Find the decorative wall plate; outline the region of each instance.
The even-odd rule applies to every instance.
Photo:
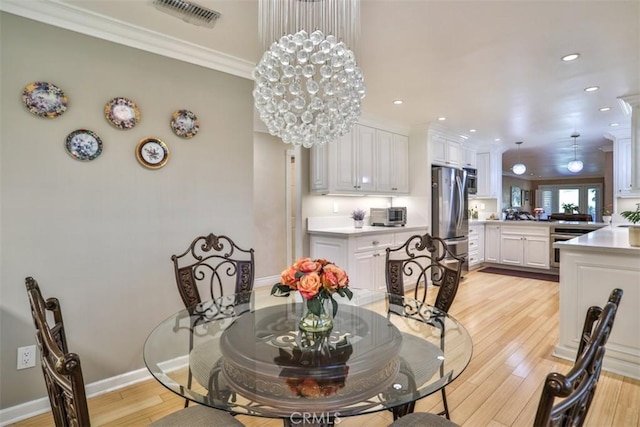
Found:
[[[67,98],[59,87],[53,84],[46,82],[31,82],[24,88],[22,97],[25,105],[30,112],[41,117],[48,118],[56,118],[65,112],[67,108]]]
[[[88,161],[93,160],[99,156],[102,152],[102,142],[99,136],[91,130],[79,129],[72,132],[67,136],[65,146],[66,150],[74,159],[82,161]]]
[[[140,120],[140,112],[135,102],[123,97],[117,97],[110,100],[105,106],[105,116],[110,123],[114,126],[121,129],[132,129]]]
[[[169,151],[167,145],[160,139],[153,137],[147,137],[140,140],[136,148],[136,156],[140,164],[151,169],[157,169],[162,167],[167,163],[169,156]]]
[[[199,121],[194,113],[188,110],[176,110],[172,115],[171,124],[171,128],[176,135],[185,138],[190,138],[194,136],[198,133],[200,124]]]

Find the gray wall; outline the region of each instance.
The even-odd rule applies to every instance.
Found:
[[[23,281],[26,276],[35,276],[46,296],[56,295],[62,302],[71,348],[81,355],[87,384],[143,367],[142,344],[154,325],[180,307],[169,256],[186,247],[194,235],[210,232],[226,233],[243,247],[254,245],[252,85],[251,81],[1,13],[0,18],[1,41],[0,220],[1,293],[0,304],[0,409],[46,396],[40,368],[16,371],[16,348],[36,343]],[[55,119],[44,119],[30,114],[21,102],[21,92],[27,83],[40,80],[51,82],[61,87],[69,98],[69,111]],[[75,161],[66,153],[63,145],[67,134],[79,128],[90,128],[103,139],[104,153],[92,162]],[[112,127],[103,116],[104,103],[116,96],[128,97],[137,103],[142,112],[141,124],[126,132]],[[167,143],[171,152],[168,164],[160,170],[148,170],[137,163],[133,150],[140,139],[149,136],[159,137]],[[194,111],[201,120],[201,132],[187,141],[173,135],[168,122],[173,111],[184,108]]]
[[[286,237],[286,187],[287,149],[292,149],[291,145],[283,143],[281,139],[262,132],[255,132],[254,137],[254,206],[255,214],[254,233],[256,237],[254,244],[256,263],[256,277],[279,276],[288,264],[286,257],[287,246]]]

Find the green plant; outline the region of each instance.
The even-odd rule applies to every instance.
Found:
[[[576,205],[572,203],[564,203],[563,205],[562,203],[562,207],[565,211],[572,212],[570,213],[578,212],[579,207]]]
[[[634,224],[636,224],[640,222],[640,203],[636,203],[636,210],[634,211],[624,211],[620,213],[621,216],[625,218],[629,221]]]
[[[355,220],[364,220],[366,213],[367,212],[361,209],[357,209],[353,211],[351,217]]]

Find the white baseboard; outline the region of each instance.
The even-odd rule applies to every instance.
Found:
[[[86,392],[88,398],[97,396],[152,378],[146,367],[138,370],[126,373],[92,383],[86,385]],[[6,426],[13,423],[39,415],[46,412],[50,411],[50,405],[48,397],[45,397],[0,410],[0,426]],[[272,286],[280,281],[280,275],[276,276],[269,276],[255,279],[254,284],[255,288]]]
[[[271,287],[275,284],[280,282],[281,279],[279,275],[275,276],[271,276],[255,279],[254,284],[254,288],[265,287]]]

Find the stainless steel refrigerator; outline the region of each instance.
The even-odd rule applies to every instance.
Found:
[[[468,215],[467,173],[465,170],[439,166],[432,166],[432,224],[431,235],[444,239],[448,246],[454,254],[465,257],[464,271],[468,271],[468,236],[469,232]]]

